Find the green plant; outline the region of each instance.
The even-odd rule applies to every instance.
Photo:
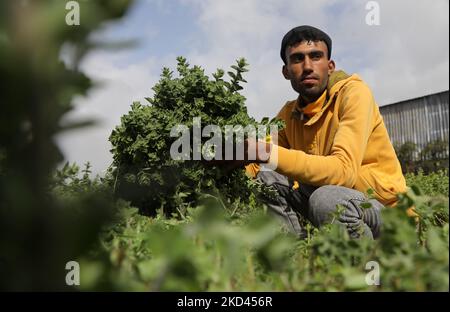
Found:
[[[404,176],[407,182],[407,185],[415,185],[421,189],[423,193],[432,196],[436,195],[441,194],[448,196],[449,192],[448,170],[440,170],[426,174],[425,174],[423,170],[418,170],[417,174],[412,173],[408,173]]]
[[[82,259],[83,266],[90,269],[82,278],[82,289],[89,290],[212,291],[417,291],[448,291],[448,199],[444,196],[430,195],[411,185],[412,189],[401,197],[397,208],[384,208],[382,234],[379,240],[351,239],[345,230],[337,224],[332,224],[316,229],[307,224],[308,237],[304,240],[298,240],[285,232],[272,216],[266,213],[262,205],[253,202],[255,209],[233,216],[231,211],[224,209],[220,201],[211,197],[203,197],[195,208],[188,208],[184,219],[166,218],[161,215],[151,218],[139,214],[137,209],[122,200],[117,202],[118,208],[115,222],[105,230],[101,240],[89,256]],[[370,261],[377,261],[380,271],[380,285],[366,285],[366,264]],[[412,218],[408,218],[405,212],[413,204],[420,216],[419,224]]]
[[[410,141],[408,141],[404,143],[405,144],[395,146],[397,156],[402,166],[404,172],[410,172],[413,170],[415,158],[415,154],[417,151],[417,145]]]
[[[441,159],[445,157],[446,151],[448,151],[448,142],[438,139],[428,143],[422,150],[420,154],[422,160],[437,160]]]
[[[219,140],[225,144],[229,139],[236,143],[239,139],[239,135],[227,134],[225,126],[243,126],[238,132],[244,134],[243,128],[249,125],[255,126],[263,125],[266,134],[269,126],[281,122],[265,119],[261,125],[248,115],[244,102],[245,98],[237,91],[243,88],[239,84],[245,81],[241,74],[247,71],[245,59],[239,59],[228,74],[231,78],[230,82],[223,80],[224,71],[219,69],[213,75],[214,79],[210,80],[199,66],[190,67],[183,57],[178,57],[177,71],[180,77],[174,78],[169,68],[164,68],[160,80],[153,88],[155,95],[147,100],[151,105],[145,106],[134,102],[130,112],[121,118],[121,125],[115,128],[110,137],[114,159],[113,169],[116,181],[115,188],[120,197],[129,200],[144,213],[153,215],[159,210],[169,217],[174,213],[182,217],[190,207],[194,207],[200,196],[205,193],[220,198],[224,205],[234,210],[247,204],[254,188],[242,170],[227,171],[221,167],[206,165],[198,160],[193,160],[195,153],[204,150],[211,138],[201,137],[198,146],[193,138],[196,124],[195,118],[201,118],[201,125],[214,125],[219,127]],[[187,130],[182,135],[187,135],[189,146],[184,155],[187,160],[172,159],[170,152],[172,144],[178,139],[170,134],[179,124]]]
[[[91,80],[76,68],[86,53],[99,44],[91,40],[89,35],[103,23],[123,16],[132,1],[126,0],[104,0],[79,2],[84,18],[80,26],[70,27],[65,24],[65,1],[46,0],[26,1],[5,0],[0,2],[0,67],[2,102],[0,106],[0,251],[0,290],[68,290],[65,280],[65,265],[91,248],[101,228],[110,217],[114,206],[108,193],[93,191],[90,184],[83,187],[90,192],[80,192],[70,201],[59,200],[48,191],[52,188],[52,175],[62,157],[54,138],[59,132],[91,124],[87,122],[72,124],[62,123],[62,117],[72,109],[73,97],[85,95],[91,85]],[[63,46],[70,47],[74,53],[67,56],[68,66],[60,58]]]

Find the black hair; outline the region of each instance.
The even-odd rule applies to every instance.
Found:
[[[292,29],[283,37],[281,45],[280,55],[285,64],[287,64],[286,55],[286,49],[288,46],[292,46],[305,40],[308,41],[323,41],[327,45],[328,53],[328,59],[331,59],[332,40],[326,33],[319,29],[311,26],[306,25],[302,25]]]

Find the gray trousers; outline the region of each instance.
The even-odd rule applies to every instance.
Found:
[[[273,171],[260,171],[256,177],[263,183],[276,189],[279,195],[274,198],[270,196],[260,198],[267,205],[271,211],[281,218],[289,230],[303,239],[306,235],[306,231],[301,225],[300,218],[303,217],[310,221],[315,227],[319,227],[331,221],[338,205],[344,206],[344,210],[342,214],[336,218],[335,222],[345,226],[351,238],[358,238],[362,235],[372,238],[378,238],[380,234],[381,220],[380,210],[384,207],[381,203],[374,199],[368,200],[364,194],[356,190],[340,186],[328,185],[319,187],[301,184],[298,189],[293,189],[293,183],[285,176]],[[362,208],[361,203],[371,203],[371,208]]]

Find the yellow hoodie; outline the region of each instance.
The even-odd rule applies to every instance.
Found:
[[[337,71],[330,75],[327,89],[319,99],[302,110],[299,105],[297,100],[287,102],[279,113],[277,117],[285,121],[286,127],[278,133],[278,142],[272,146],[272,153],[278,152],[277,167],[276,171],[298,182],[317,186],[328,185],[339,185],[355,189],[367,194],[369,188],[374,191],[374,195],[382,204],[390,206],[395,205],[397,193],[406,191],[406,184],[401,168],[377,105],[369,88],[356,74],[349,76],[342,71]],[[253,164],[246,167],[246,171],[252,176],[256,176],[259,167]],[[302,118],[303,114],[312,118]],[[273,161],[272,154],[269,161]]]

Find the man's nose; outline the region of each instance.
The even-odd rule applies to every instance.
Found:
[[[306,71],[312,71],[312,62],[310,58],[309,57],[305,57],[304,62],[304,66],[303,70]]]

